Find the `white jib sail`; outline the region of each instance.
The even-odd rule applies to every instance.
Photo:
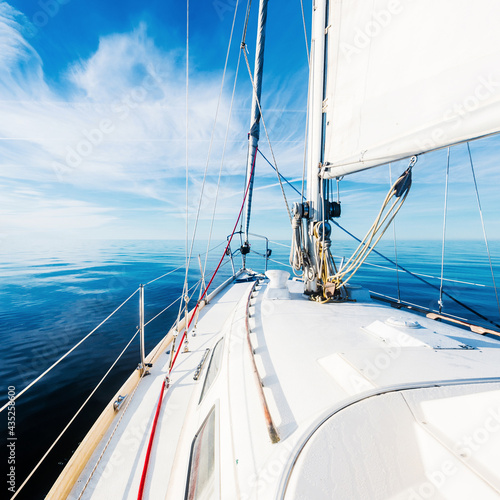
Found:
[[[339,176],[417,154],[495,133],[500,131],[500,0],[331,0],[328,24],[327,87],[324,105],[327,119],[323,176],[329,178]]]

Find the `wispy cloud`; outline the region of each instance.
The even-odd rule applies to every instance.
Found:
[[[23,34],[31,29],[29,20],[6,3],[0,1],[0,172],[11,188],[8,200],[9,208],[2,211],[3,231],[24,230],[66,229],[73,219],[75,228],[91,228],[113,223],[122,209],[147,204],[155,209],[166,208],[179,222],[183,218],[185,158],[185,55],[174,47],[171,51],[158,48],[143,22],[132,31],[100,37],[97,51],[87,58],[69,61],[56,87],[45,81],[42,59]],[[189,96],[189,115],[190,213],[195,212],[208,152],[220,88],[220,74],[198,74],[194,68],[190,73]],[[223,217],[237,205],[245,163],[249,94],[237,99],[231,125],[223,172],[217,213]],[[294,91],[275,90],[266,104],[273,110],[266,114],[281,162],[301,171],[296,157],[302,155],[302,129],[289,125],[297,122],[281,111]],[[211,214],[216,191],[217,173],[225,137],[230,104],[231,79],[234,75],[229,74],[220,104],[218,125],[215,129],[210,164],[212,172],[205,190],[202,217]],[[267,166],[263,175],[275,176]]]

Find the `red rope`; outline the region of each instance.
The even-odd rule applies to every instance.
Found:
[[[138,500],[142,500],[144,490],[146,477],[149,463],[152,446],[156,429],[162,401],[165,388],[165,379],[163,382],[159,399],[157,406],[152,429],[146,453],[145,461],[142,474],[141,479],[138,495]]]
[[[257,153],[255,154],[252,165],[251,171],[241,207],[234,227],[221,258],[212,276],[201,297],[197,302],[187,326],[181,338],[177,352],[176,352],[171,366],[169,370],[169,376],[174,366],[183,342],[199,307],[199,305],[205,296],[213,281],[223,261],[237,228],[245,204],[254,170]],[[152,446],[163,396],[165,386],[165,382],[164,380],[159,400],[147,449],[145,461],[142,473],[140,486],[138,496],[138,500],[142,500]]]
[[[186,336],[189,329],[194,318],[199,305],[205,296],[223,261],[231,242],[238,225],[242,213],[249,189],[251,181],[255,166],[256,153],[252,164],[252,168],[248,183],[246,189],[242,204],[234,227],[227,244],[225,248],[221,258],[211,278],[202,295],[196,304],[196,305],[190,318],[186,329],[185,329],[180,341],[179,346],[180,347]],[[169,375],[170,374],[175,364],[180,348],[178,348],[169,371]],[[257,148],[256,151],[257,154]]]

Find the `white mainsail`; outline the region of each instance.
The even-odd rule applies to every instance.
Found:
[[[323,108],[326,113],[325,150],[323,178],[331,178],[495,133],[500,132],[500,2],[496,0],[384,0],[362,1],[332,0],[329,7],[326,97]]]

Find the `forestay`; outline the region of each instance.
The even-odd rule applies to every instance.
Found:
[[[330,0],[327,24],[327,86],[324,107],[326,114],[326,135],[323,177],[331,178],[491,134],[500,132],[500,30],[498,24],[500,17],[500,2],[493,0],[375,0],[366,3],[350,0]]]

